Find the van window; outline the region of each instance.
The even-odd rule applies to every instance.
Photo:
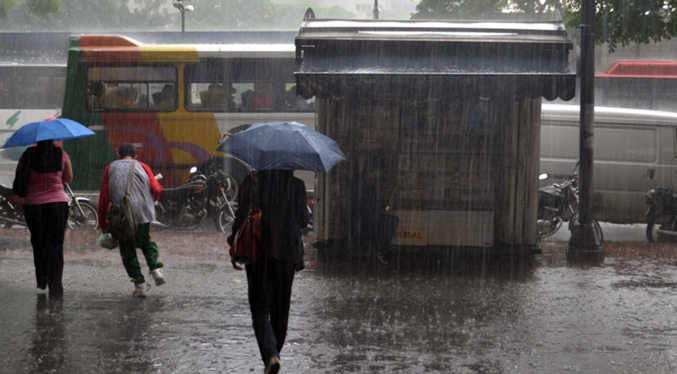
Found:
[[[634,129],[615,127],[596,126],[595,131],[595,159],[602,161],[657,162],[657,134],[655,129],[651,127],[640,129]]]
[[[651,127],[643,128],[629,128],[605,126],[597,124],[595,128],[594,145],[594,156],[596,161],[631,162],[643,162],[648,163],[657,161],[657,134],[655,129]],[[554,158],[576,160],[579,156],[579,128],[577,123],[563,124],[555,124],[545,120],[541,129],[541,158]]]

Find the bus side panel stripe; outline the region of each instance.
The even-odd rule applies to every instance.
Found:
[[[101,115],[105,129],[111,144],[112,149],[114,150],[124,143],[133,143],[140,145],[137,149],[137,155],[139,160],[150,165],[170,165],[174,163],[173,157],[170,151],[159,120],[157,114],[153,113],[107,113]],[[179,185],[178,176],[158,170],[154,170],[154,172],[161,172],[165,178],[165,182],[169,185]]]
[[[188,115],[186,113],[170,114],[159,114],[160,122],[167,140],[171,146],[170,148],[175,162],[179,164],[199,164],[209,159],[218,145],[217,141],[221,135],[215,117],[213,113],[192,113]]]
[[[186,62],[198,62],[198,54],[195,47],[187,46],[142,46],[139,48],[142,57],[142,61],[147,62],[175,62],[179,61]]]

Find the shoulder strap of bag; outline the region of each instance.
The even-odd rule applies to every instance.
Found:
[[[250,178],[249,193],[249,201],[247,215],[247,219],[248,221],[251,217],[253,213],[254,201],[253,202],[255,195],[256,183],[254,180],[254,178]]]
[[[135,166],[137,162],[136,160],[133,160],[130,166],[130,168],[127,180],[127,186],[125,196],[129,199],[131,191],[131,189],[135,167]]]

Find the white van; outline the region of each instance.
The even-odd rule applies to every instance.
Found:
[[[604,107],[595,107],[594,160],[593,180],[594,192],[594,218],[600,221],[618,223],[644,223],[646,208],[644,196],[648,190],[659,185],[677,188],[677,160],[676,156],[677,134],[677,113]],[[540,184],[544,185],[564,180],[572,171],[579,156],[579,106],[544,104],[542,108],[540,173],[548,173],[552,177]]]

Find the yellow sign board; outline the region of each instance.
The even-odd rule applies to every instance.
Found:
[[[427,244],[426,231],[425,229],[410,229],[402,228],[396,230],[394,238],[394,242],[398,244],[416,244],[423,245]]]

